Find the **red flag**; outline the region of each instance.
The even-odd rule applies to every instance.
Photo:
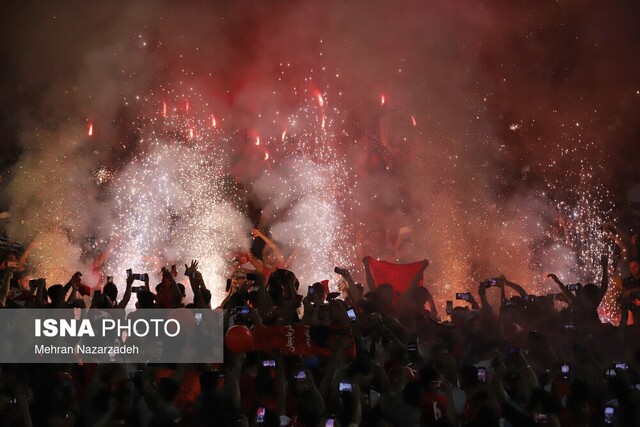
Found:
[[[397,264],[385,261],[376,260],[368,256],[369,262],[369,269],[376,285],[377,286],[386,283],[391,284],[395,291],[403,293],[407,290],[417,275],[423,271],[424,265],[423,261],[406,264]],[[422,279],[420,279],[418,285],[422,285]]]

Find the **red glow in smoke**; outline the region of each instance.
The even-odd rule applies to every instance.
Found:
[[[88,128],[88,136],[93,136],[93,125],[90,121]]]
[[[385,95],[383,94],[382,93],[380,98],[381,102],[381,106],[384,106],[386,101]]]
[[[211,126],[215,128],[216,126],[217,128],[217,121],[215,117],[215,116],[212,115],[211,118]]]

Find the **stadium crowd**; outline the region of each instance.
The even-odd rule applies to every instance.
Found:
[[[224,309],[224,327],[227,332],[223,364],[210,365],[149,363],[132,366],[124,364],[0,364],[0,426],[215,426],[529,426],[542,425],[572,427],[611,425],[640,427],[640,334],[633,322],[633,314],[640,309],[640,266],[637,259],[637,236],[629,243],[628,273],[619,288],[620,325],[600,322],[597,309],[610,286],[610,260],[601,256],[602,282],[597,284],[564,284],[553,274],[549,276],[558,284],[558,293],[534,296],[502,276],[481,281],[476,291],[447,296],[446,313],[438,313],[431,291],[420,284],[427,260],[414,263],[416,273],[401,293],[389,283],[376,283],[370,257],[364,259],[365,278],[358,284],[347,269],[336,267],[335,271],[342,279],[337,292],[330,292],[324,283],[315,283],[301,296],[302,287],[275,244],[257,229],[253,234],[265,242],[262,254],[243,254],[237,264],[254,263],[254,272],[237,271],[227,283],[227,297],[218,308],[211,308],[211,295],[194,260],[184,270],[194,297],[187,299],[176,268],[163,268],[161,282],[152,290],[147,274],[140,289],[132,292],[134,277],[129,277],[121,300],[111,279],[98,293],[85,287],[78,272],[64,285],[47,286],[44,280],[20,281],[27,254],[6,253],[0,267],[0,302],[4,308],[85,308],[90,296],[90,311],[127,306],[132,298],[138,310],[155,307],[172,308]],[[287,341],[283,328],[307,333],[305,344]],[[500,307],[489,304],[489,293],[499,293]]]

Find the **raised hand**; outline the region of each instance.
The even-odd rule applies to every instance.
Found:
[[[196,260],[192,260],[190,265],[188,267],[186,263],[185,266],[185,276],[191,277],[191,275],[197,271],[198,267],[198,261]]]

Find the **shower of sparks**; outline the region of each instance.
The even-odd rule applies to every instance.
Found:
[[[96,183],[109,186],[109,192],[115,196],[118,215],[112,238],[116,243],[105,269],[120,285],[125,282],[125,271],[130,268],[137,272],[148,272],[159,282],[159,268],[195,258],[199,260],[203,274],[213,292],[213,304],[224,298],[224,281],[229,273],[228,255],[246,248],[251,225],[236,207],[222,184],[238,147],[228,142],[237,139],[238,130],[224,129],[219,120],[197,102],[184,101],[184,109],[189,115],[167,115],[167,110],[174,101],[163,101],[161,120],[155,117],[141,117],[138,126],[139,141],[134,156],[116,173],[105,167],[98,167],[93,175]],[[335,265],[349,265],[353,247],[346,241],[350,231],[344,215],[349,168],[336,151],[338,143],[331,125],[339,121],[340,112],[334,108],[324,112],[324,99],[318,92],[313,103],[305,103],[286,117],[287,129],[276,135],[259,135],[253,130],[248,132],[254,149],[265,160],[265,174],[279,176],[268,193],[294,194],[288,214],[270,223],[273,236],[280,244],[297,249],[291,269],[308,285],[318,280],[334,279],[333,270]],[[274,144],[279,140],[284,141],[288,135],[292,144]],[[142,103],[153,103],[153,98],[140,97]]]
[[[105,166],[100,166],[93,172],[94,182],[99,185],[102,186],[109,184],[116,177],[116,173]]]
[[[600,287],[602,278],[601,255],[607,255],[610,260],[610,268],[616,264],[613,255],[613,243],[606,230],[605,224],[614,221],[613,212],[613,207],[610,203],[611,195],[603,186],[593,184],[593,173],[586,168],[580,172],[581,184],[575,187],[573,196],[570,201],[562,200],[557,202],[558,217],[554,228],[550,230],[549,237],[557,242],[570,248],[571,252],[567,253],[571,258],[565,259],[571,270],[565,273],[574,277],[583,284],[592,283]],[[619,316],[616,300],[618,292],[610,282],[609,289],[598,310],[601,319],[606,322],[617,323]]]

